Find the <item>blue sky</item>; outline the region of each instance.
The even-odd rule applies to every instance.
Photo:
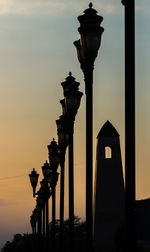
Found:
[[[1,140],[0,151],[0,165],[1,169],[0,184],[0,218],[1,226],[0,235],[2,243],[11,238],[14,233],[30,232],[29,218],[35,205],[27,175],[34,166],[41,175],[40,168],[47,158],[47,145],[53,137],[57,138],[55,120],[62,114],[59,100],[63,98],[61,83],[71,70],[76,80],[81,83],[80,90],[85,92],[83,75],[78,62],[73,42],[79,38],[77,29],[79,25],[77,18],[88,7],[89,1],[85,0],[64,1],[36,0],[0,0],[0,64],[1,74],[0,89],[0,114],[1,124],[0,136]],[[120,1],[108,0],[94,0],[93,4],[98,13],[104,17],[102,24],[105,30],[102,36],[102,43],[95,63],[94,78],[94,132],[93,136],[94,146],[94,152],[93,159],[95,168],[96,135],[106,120],[110,120],[119,132],[120,136],[123,163],[124,165],[124,9]],[[150,51],[150,4],[149,0],[136,0],[136,123],[136,130],[137,136],[136,141],[137,183],[137,199],[144,198],[150,195],[149,179],[150,175],[149,166],[150,121],[149,112],[150,103],[149,94],[150,90],[149,81]],[[85,114],[85,96],[84,94],[76,119],[75,129],[75,214],[81,216],[84,220],[85,214]],[[67,184],[67,163],[66,166],[66,196],[65,216],[68,217],[68,210],[67,199],[68,195]],[[57,199],[59,202],[59,182],[57,192]],[[12,176],[22,176],[17,178],[5,179]]]

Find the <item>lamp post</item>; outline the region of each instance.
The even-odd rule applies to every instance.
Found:
[[[126,229],[127,241],[127,249],[131,248],[132,252],[136,250],[135,245],[136,247],[135,226],[135,212],[134,214],[135,208],[135,0],[122,0],[122,2],[125,7],[125,177],[126,199],[126,225],[127,231]]]
[[[51,194],[50,190],[49,181],[49,177],[51,170],[49,165],[47,161],[46,161],[42,167],[42,171],[44,178],[43,185],[45,193],[45,203],[43,207],[43,214],[45,215],[46,213],[46,239],[48,245],[49,231],[49,198]],[[43,220],[44,218],[44,217],[43,215]],[[44,231],[44,226],[43,229]]]
[[[33,213],[30,217],[30,222],[32,229],[32,234],[34,238],[36,233],[35,227],[35,223],[36,225]]]
[[[38,212],[38,235],[39,243],[40,249],[41,247],[42,243],[41,245],[42,231],[42,210],[44,203],[44,192],[42,187],[41,186],[38,192],[37,191],[37,195],[38,195],[36,199]]]
[[[42,198],[39,196],[41,192],[40,189],[36,194],[36,189],[38,181],[39,174],[36,172],[34,168],[33,168],[32,172],[29,175],[30,180],[33,191],[33,198],[34,196],[34,199],[37,194],[38,196],[36,199],[37,205],[36,209],[38,218],[38,229],[37,227],[39,242],[41,241],[41,228],[42,222],[41,218],[42,214],[41,205]]]
[[[37,219],[37,233],[39,248],[41,245],[41,207],[39,205],[39,199],[37,196],[36,201],[37,202],[36,209],[34,211],[36,215]],[[36,172],[34,168],[33,168],[32,172],[29,175],[30,182],[33,190],[33,197],[35,198],[36,195],[38,195],[38,193],[36,193],[36,189],[38,181],[39,174]]]
[[[37,209],[35,208],[32,213],[31,220],[32,218],[32,222],[34,225],[34,234],[36,238],[37,232],[37,226],[36,228],[37,220]]]
[[[64,215],[64,182],[65,176],[64,178],[65,160],[65,155],[66,149],[69,143],[69,135],[66,129],[66,121],[64,116],[62,115],[57,121],[56,119],[57,130],[58,140],[60,155],[60,166],[61,170],[60,179],[60,236],[61,242],[63,239],[63,233]]]
[[[92,3],[90,3],[89,8],[84,11],[84,15],[79,16],[78,19],[80,23],[78,30],[80,34],[80,40],[74,42],[77,52],[78,59],[80,63],[81,68],[84,74],[85,85],[86,101],[86,223],[87,239],[91,245],[92,240],[92,222],[93,216],[92,212],[93,194],[93,78],[94,62],[97,56],[98,52],[101,42],[101,36],[104,30],[100,25],[104,17],[97,15],[97,11],[92,8]]]
[[[54,138],[53,137],[53,141],[47,146],[48,148],[49,160],[51,171],[50,175],[49,173],[50,180],[50,184],[52,191],[52,225],[53,233],[52,231],[53,237],[53,243],[55,239],[55,215],[56,201],[55,188],[57,183],[58,177],[57,169],[60,162],[59,149],[57,144]]]
[[[49,179],[50,167],[47,161],[46,162],[42,167],[42,170],[44,178],[41,182],[40,181],[41,186],[38,192],[36,193],[36,188],[38,180],[39,174],[38,175],[34,168],[33,167],[33,171],[29,175],[30,180],[33,190],[33,196],[34,198],[36,194],[37,196],[36,201],[37,201],[37,205],[36,210],[35,212],[38,217],[37,219],[38,221],[38,234],[39,240],[41,240],[41,236],[43,233],[43,238],[45,238],[45,218],[46,220],[46,239],[47,243],[46,244],[48,249],[49,228],[49,216],[48,201],[51,194],[50,189],[49,183]],[[42,211],[43,213],[43,219],[42,216]]]
[[[41,218],[39,218],[40,214],[40,208],[37,201],[36,202],[36,206],[37,220],[37,237],[39,238],[41,234]]]
[[[34,247],[33,251],[37,251],[37,250],[39,243],[39,210],[40,212],[39,205],[38,207],[36,203],[36,206],[33,211],[32,213],[34,213],[32,215],[34,216],[35,224],[35,237],[33,247]]]
[[[74,154],[73,147],[73,143],[74,125],[75,117],[79,108],[81,100],[83,93],[78,90],[80,83],[75,81],[75,78],[73,77],[71,72],[70,72],[65,81],[61,83],[61,84],[63,88],[64,99],[60,101],[60,102],[62,106],[63,115],[65,119],[66,123],[66,130],[68,131],[69,137],[69,146],[68,144],[69,150],[68,148],[69,154],[69,216],[70,232],[73,233],[74,225],[74,165],[73,152]]]
[[[33,249],[31,250],[36,251],[37,249],[37,224],[38,218],[37,209],[35,208],[32,212],[32,214],[30,218],[30,225],[31,223],[33,237],[32,241],[32,245]]]

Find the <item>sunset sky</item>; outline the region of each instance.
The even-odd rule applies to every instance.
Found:
[[[70,71],[80,84],[80,89],[85,95],[84,79],[77,59],[73,41],[79,39],[78,29],[79,25],[77,18],[88,7],[89,1],[83,0],[0,0],[0,123],[0,198],[0,247],[16,233],[30,233],[30,216],[35,206],[35,201],[32,197],[32,189],[30,185],[28,175],[34,167],[40,175],[42,180],[41,167],[48,157],[47,146],[53,138],[57,139],[56,121],[62,113],[59,101],[63,98],[62,88],[60,84],[67,76]],[[93,6],[104,19],[102,23],[104,30],[101,47],[95,63],[94,78],[94,120],[93,124],[94,128],[93,139],[94,146],[93,165],[95,169],[96,136],[106,120],[110,120],[120,134],[122,157],[124,168],[124,9],[120,0],[93,0]],[[149,111],[150,105],[150,85],[149,81],[150,71],[150,0],[136,0],[136,182],[136,196],[138,200],[150,197],[150,115]],[[84,94],[75,122],[74,147],[75,171],[75,214],[84,219],[85,215],[85,98]],[[66,175],[65,180],[66,184],[65,197],[65,217],[68,218],[67,160],[66,154]],[[59,202],[59,181],[57,191],[57,202]],[[57,218],[59,217],[57,203]]]

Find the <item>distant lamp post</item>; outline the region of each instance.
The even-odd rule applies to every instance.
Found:
[[[36,232],[36,223],[35,218],[33,213],[30,217],[30,222],[32,229],[32,234],[35,238]]]
[[[60,101],[60,102],[62,106],[63,115],[65,119],[66,125],[66,131],[68,132],[69,136],[69,217],[70,229],[73,233],[74,219],[74,170],[73,151],[73,142],[74,124],[75,116],[76,116],[81,100],[83,93],[78,90],[80,83],[75,81],[75,78],[73,77],[71,72],[70,71],[69,75],[64,82],[61,83],[61,84],[63,88],[64,99]]]
[[[90,3],[89,8],[84,11],[84,15],[79,16],[78,19],[80,23],[78,30],[80,34],[80,40],[74,42],[77,52],[78,59],[80,63],[81,68],[84,74],[85,83],[86,103],[86,218],[87,238],[89,242],[92,241],[92,207],[93,181],[93,124],[93,78],[94,62],[98,54],[99,49],[101,44],[101,36],[104,30],[103,27],[100,26],[103,19],[103,17],[97,15],[97,11],[92,8],[92,3]]]
[[[34,212],[35,218],[36,216],[37,228],[37,234],[39,238],[39,215],[40,209],[38,205],[37,204],[37,200],[36,202],[36,206],[33,212]]]
[[[51,171],[51,173],[49,175],[50,180],[50,184],[52,191],[52,215],[53,233],[53,239],[55,239],[55,223],[56,201],[56,197],[55,188],[57,183],[58,177],[57,169],[60,162],[59,148],[54,138],[53,137],[53,141],[47,146],[48,148],[49,160]]]
[[[65,155],[66,149],[69,143],[69,134],[67,130],[67,123],[65,118],[66,117],[62,115],[57,121],[56,119],[57,130],[58,140],[60,155],[60,168],[61,172],[60,177],[60,238],[63,239],[63,233],[64,215],[64,178],[65,160]],[[64,112],[65,114],[65,101],[63,100],[62,99],[61,103],[64,110],[63,114]]]
[[[35,208],[32,213],[31,219],[32,223],[31,225],[33,225],[33,230],[35,238],[37,234],[37,224],[36,226],[38,218],[37,216],[38,214],[37,213],[37,209]]]
[[[32,188],[33,188],[33,197],[35,197],[36,186],[37,186],[39,174],[36,172],[34,168],[33,169],[31,173],[30,175],[29,173],[29,176]]]
[[[36,199],[38,212],[38,232],[39,246],[41,247],[42,229],[42,210],[44,203],[44,192],[42,188],[40,187],[39,191],[37,192],[37,196],[38,195]]]
[[[46,216],[46,237],[47,243],[46,243],[48,247],[49,230],[49,198],[51,194],[50,192],[49,179],[50,174],[51,170],[48,162],[46,161],[42,167],[41,166],[43,175],[44,178],[42,184],[42,188],[43,186],[44,192],[45,202],[43,206],[43,236],[45,236],[45,214]]]
[[[33,190],[33,196],[34,198],[36,194],[37,195],[36,202],[37,202],[37,206],[34,210],[33,213],[34,213],[32,218],[30,222],[31,222],[32,226],[34,224],[34,220],[36,219],[35,224],[37,221],[37,231],[40,247],[41,245],[41,237],[45,238],[45,232],[46,234],[46,248],[48,249],[49,229],[49,208],[48,201],[51,194],[49,183],[49,175],[51,171],[50,167],[47,161],[46,161],[42,167],[42,171],[44,178],[40,183],[41,184],[40,188],[38,192],[36,192],[36,188],[38,180],[39,175],[35,170],[34,168],[30,175],[29,173],[29,176],[30,180]],[[35,229],[32,231],[36,230],[36,226]],[[45,224],[46,221],[46,226]]]

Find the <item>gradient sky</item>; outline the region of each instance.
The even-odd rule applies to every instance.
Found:
[[[81,83],[80,91],[85,92],[83,75],[78,62],[73,42],[79,38],[77,17],[88,7],[89,1],[85,0],[0,0],[0,122],[0,137],[1,141],[0,148],[0,165],[1,169],[0,178],[0,247],[16,233],[22,233],[31,232],[29,221],[32,211],[35,206],[35,201],[32,197],[32,190],[29,182],[28,175],[34,166],[42,180],[41,167],[47,158],[47,146],[54,136],[57,140],[56,125],[55,121],[62,113],[59,100],[63,98],[62,88],[60,84],[67,76],[71,70],[74,77]],[[95,63],[94,78],[94,132],[93,136],[94,146],[94,168],[95,164],[96,136],[106,120],[110,120],[120,134],[123,165],[124,167],[124,9],[119,0],[93,0],[94,7],[104,18],[102,25],[105,30],[103,34],[101,48]],[[150,141],[150,117],[149,113],[150,103],[149,95],[150,91],[149,79],[150,53],[150,0],[136,0],[136,182],[136,193],[137,199],[142,199],[150,196],[150,187],[149,183],[150,173],[149,165],[150,161],[149,149]],[[85,96],[84,94],[75,122],[74,146],[75,170],[75,214],[85,219]],[[66,166],[65,217],[68,218],[67,157],[66,155]],[[59,202],[59,181],[57,191],[57,202]]]

